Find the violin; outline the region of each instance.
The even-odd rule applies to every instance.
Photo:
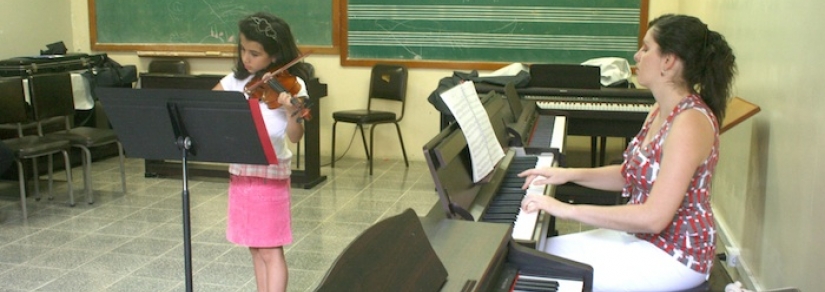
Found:
[[[278,100],[280,93],[285,92],[291,95],[290,103],[296,109],[289,116],[297,116],[297,121],[309,120],[312,118],[306,97],[294,97],[301,91],[302,87],[295,76],[285,70],[310,54],[305,54],[278,69],[269,71],[271,78],[267,78],[267,80],[263,80],[262,76],[256,76],[245,85],[244,91],[250,98],[254,98],[266,104],[269,109],[276,109],[282,106]]]

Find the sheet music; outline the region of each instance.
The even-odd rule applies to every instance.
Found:
[[[480,100],[473,83],[470,81],[466,81],[440,94],[442,99],[448,107],[459,124],[463,132],[469,148],[473,170],[473,179],[476,183],[480,181],[492,171],[495,167],[496,163],[505,156],[504,150],[498,142],[486,111]]]

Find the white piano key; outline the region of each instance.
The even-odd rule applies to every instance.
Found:
[[[551,148],[557,149],[562,153],[564,153],[564,144],[566,132],[566,116],[556,116],[553,132],[553,136],[550,144]]]
[[[577,102],[555,101],[537,101],[536,104],[540,109],[567,110],[581,110],[585,111],[589,110],[594,111],[607,111],[630,112],[647,112],[652,108],[652,104],[624,103],[612,103],[590,102]]]
[[[554,281],[560,284],[556,291],[562,292],[573,291],[578,292],[583,291],[584,285],[583,281],[571,280],[551,277],[531,276],[523,275],[519,275],[517,281],[521,279],[536,281],[549,282]],[[520,290],[514,290],[515,292]]]
[[[528,241],[533,240],[534,233],[539,220],[540,211],[531,213],[527,213],[520,209],[513,224],[512,236],[514,240],[521,241]],[[539,156],[535,166],[537,168],[548,167],[553,165],[554,161],[554,155],[549,154]],[[546,185],[539,185],[531,184],[525,192],[525,194],[548,195],[548,189]]]

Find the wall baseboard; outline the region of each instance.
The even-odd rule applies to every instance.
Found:
[[[733,267],[726,262],[722,262],[724,268],[734,282],[737,281],[741,282],[744,287],[753,291],[762,291],[763,289],[757,278],[753,275],[746,259],[741,256],[742,245],[728,234],[730,229],[724,220],[720,216],[716,216],[716,222],[718,241],[723,246],[717,246],[717,253],[722,252],[727,253],[728,250],[739,250],[738,261]]]

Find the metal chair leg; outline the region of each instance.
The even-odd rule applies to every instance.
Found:
[[[122,144],[118,141],[117,144],[119,152],[119,160],[120,164],[121,180],[122,191],[125,195],[126,191],[126,182],[125,161],[125,157]]]
[[[53,155],[49,153],[48,157],[48,161],[47,165],[48,169],[48,194],[47,199],[52,200],[54,196],[53,193],[53,185],[54,179],[53,172],[54,166],[53,159]],[[39,194],[38,196],[38,200],[40,198]]]
[[[330,167],[333,168],[335,167],[336,158],[335,154],[335,150],[336,130],[337,122],[336,120],[333,124],[332,129],[331,149],[331,162]]]
[[[64,150],[60,152],[62,152],[64,157],[64,163],[66,171],[66,177],[67,181],[68,193],[70,201],[69,200],[69,205],[73,207],[75,206],[74,196],[73,195],[72,178],[71,165],[68,152],[67,150]]]
[[[371,151],[372,145],[368,146],[370,147],[368,149],[367,142],[365,136],[363,125],[359,124],[356,125],[359,129],[361,133],[362,138],[362,142],[364,146],[365,154],[367,159],[371,161],[372,159]],[[372,130],[374,127],[374,125],[371,125],[371,134],[370,134],[372,137]]]
[[[370,134],[370,139],[369,150],[370,152],[369,157],[374,157],[374,144],[373,146],[374,138],[374,130],[376,125],[371,125]],[[369,176],[373,175],[373,167],[374,159],[370,159],[369,162]]]
[[[24,221],[27,217],[26,195],[25,178],[24,171],[22,162],[18,158],[14,161],[16,161],[18,168],[18,176],[20,188],[20,194],[22,214]]]
[[[84,180],[84,186],[86,195],[86,199],[88,204],[93,204],[93,189],[91,179],[91,154],[90,150],[86,147],[78,146],[82,151],[82,164]]]
[[[39,172],[37,158],[35,157],[33,158],[32,159],[32,167],[33,171],[32,178],[34,186],[35,196],[35,200],[38,201],[41,199],[39,184]]]
[[[402,152],[406,167],[409,167],[409,164],[407,156],[404,145],[403,139],[401,134],[400,127],[398,124],[399,123],[394,123],[397,131]]]

